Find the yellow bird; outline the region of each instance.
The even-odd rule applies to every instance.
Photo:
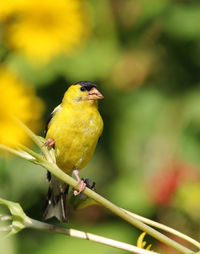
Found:
[[[80,179],[78,174],[79,170],[86,166],[93,154],[103,129],[103,121],[99,112],[97,100],[103,98],[103,96],[98,90],[96,84],[88,81],[80,81],[70,86],[65,93],[61,104],[54,109],[49,118],[45,132],[46,136],[46,140],[45,144],[55,148],[56,162],[59,167],[66,173],[71,175],[73,173],[81,186],[79,191],[74,191],[74,195],[78,195],[85,188],[86,184]],[[67,222],[67,195],[69,187],[68,185],[48,172],[47,177],[50,183],[46,204],[45,205],[44,218],[47,219],[54,216],[63,222]]]

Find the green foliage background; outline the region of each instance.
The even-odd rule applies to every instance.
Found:
[[[90,80],[96,82],[105,98],[99,105],[105,124],[103,136],[90,163],[81,173],[83,177],[88,177],[96,182],[96,191],[122,207],[169,225],[182,231],[200,241],[200,186],[199,182],[200,166],[200,35],[200,3],[196,0],[133,0],[93,1],[88,1],[90,6],[93,25],[92,35],[84,47],[70,57],[62,56],[58,57],[45,66],[33,66],[23,56],[12,53],[3,61],[12,70],[16,71],[20,76],[36,88],[38,96],[44,100],[46,107],[44,122],[48,115],[61,100],[64,93],[69,85],[80,80]],[[30,217],[41,220],[42,210],[48,185],[45,179],[45,171],[39,167],[15,158],[0,158],[0,197],[19,202]],[[25,230],[19,234],[8,239],[0,245],[0,253],[15,254],[79,253],[107,253],[111,254],[124,253],[122,251],[81,240],[72,239],[67,237],[29,230]],[[91,207],[71,213],[69,226],[135,244],[140,232],[115,217],[100,207]],[[166,253],[173,253],[160,244],[153,242],[153,249]]]

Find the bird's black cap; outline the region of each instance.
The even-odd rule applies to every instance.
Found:
[[[93,88],[95,88],[93,87],[97,88],[97,85],[95,83],[88,81],[80,81],[74,84],[75,85],[81,85],[81,90],[84,91],[86,90],[89,91]]]

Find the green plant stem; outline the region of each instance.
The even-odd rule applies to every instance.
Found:
[[[101,236],[86,232],[81,231],[74,229],[70,229],[63,227],[46,223],[31,219],[30,218],[29,222],[24,222],[24,223],[27,228],[30,228],[44,231],[56,233],[66,235],[73,237],[87,240],[103,244],[109,246],[110,246],[127,251],[132,253],[143,254],[158,254],[158,253],[139,248],[130,244],[125,243],[120,241],[112,240],[114,239],[106,238]]]
[[[34,161],[35,159],[34,157],[29,154],[25,154],[24,152],[18,151],[12,148],[6,146],[2,144],[0,144],[0,149],[8,152],[12,154],[20,157],[26,160]]]
[[[15,119],[15,120],[24,130],[29,136],[33,141],[41,150],[44,155],[45,158],[49,161],[51,161],[51,157],[49,153],[47,148],[37,135],[34,134],[23,122],[16,118]]]
[[[90,188],[86,188],[83,192],[84,194],[93,199],[98,203],[105,207],[120,217],[136,227],[143,231],[147,233],[156,239],[174,248],[182,253],[187,254],[193,253],[192,252],[192,251],[173,240],[145,224],[132,216],[125,211],[124,211],[119,207],[115,205],[95,192],[89,189]],[[73,187],[78,190],[80,186],[78,184],[77,186],[77,181],[76,181],[71,177],[58,168],[56,164],[53,164],[49,162],[42,163],[43,168],[44,167],[57,177]]]
[[[174,229],[160,223],[153,221],[149,219],[136,214],[128,211],[122,208],[121,209],[129,214],[135,218],[145,223],[146,224],[153,226],[160,229],[177,236],[192,244],[198,248],[200,249],[200,243],[192,238]]]
[[[29,154],[37,160],[34,161],[38,164],[42,162],[46,161],[43,156],[37,153],[25,146],[21,145],[19,147],[19,151],[24,151]]]

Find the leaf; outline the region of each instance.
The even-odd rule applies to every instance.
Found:
[[[149,244],[145,249],[146,241],[144,241],[144,238],[146,234],[146,232],[142,232],[144,233],[141,233],[137,240],[137,247],[142,248],[147,250],[151,250],[150,249],[152,245],[153,244]]]
[[[7,216],[7,220],[11,220],[9,219],[12,218],[12,222],[10,226],[7,227],[7,229],[10,229],[10,232],[6,235],[3,237],[6,238],[12,235],[17,233],[26,227],[24,223],[26,221],[30,221],[29,217],[27,217],[22,208],[18,203],[16,203],[0,198],[0,205],[5,205],[9,210],[12,216],[13,217]],[[5,221],[6,217],[4,216],[2,216],[1,219],[2,221],[3,217]]]

